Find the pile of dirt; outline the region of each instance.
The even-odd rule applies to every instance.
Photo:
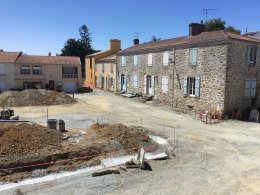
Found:
[[[62,143],[62,135],[59,131],[51,130],[45,127],[35,124],[19,123],[21,124],[1,124],[0,131],[0,158],[7,158],[9,157],[16,158],[21,155],[23,158],[27,156],[39,154],[46,152],[56,151],[62,148],[61,141]]]
[[[52,91],[46,90],[26,89],[28,90],[18,91],[7,91],[0,94],[0,106],[9,107],[31,106],[35,106],[54,105],[71,104],[76,102],[76,100],[62,92]]]
[[[157,144],[151,140],[147,133],[143,128],[129,127],[122,124],[106,125],[93,124],[90,128],[92,138],[93,138],[97,140],[101,140],[109,142],[116,143],[113,141],[119,142],[125,150],[126,149],[132,149],[136,148],[137,149],[141,146],[148,148]]]

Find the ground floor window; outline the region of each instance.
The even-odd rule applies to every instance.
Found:
[[[183,84],[183,95],[186,96],[195,97],[199,97],[200,95],[200,78],[198,77],[184,77]]]
[[[245,82],[245,94],[244,92],[245,97],[255,97],[256,95],[256,79],[246,79]]]
[[[168,93],[168,76],[162,76],[162,93]]]
[[[135,75],[133,77],[133,88],[138,88],[138,77],[139,76]]]
[[[43,83],[41,82],[23,82],[23,88],[26,89],[43,89]]]

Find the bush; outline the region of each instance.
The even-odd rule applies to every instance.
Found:
[[[78,93],[87,93],[94,92],[92,91],[94,90],[89,87],[82,87],[78,88]]]

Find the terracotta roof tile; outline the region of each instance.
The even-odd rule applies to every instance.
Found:
[[[0,62],[5,63],[14,63],[17,59],[21,53],[22,52],[0,52]]]
[[[43,56],[25,55],[21,55],[16,62],[16,63],[23,64],[42,64],[59,65],[79,65],[81,64],[80,59],[79,57],[63,56]]]
[[[260,43],[260,40],[254,39],[249,37],[245,37],[241,35],[239,35],[221,30],[220,31],[204,32],[198,35],[194,36],[185,36],[176,38],[168,39],[150,43],[146,43],[133,46],[119,52],[119,53],[130,52],[134,52],[140,50],[150,49],[159,47],[176,46],[195,43],[213,41],[222,40],[237,39],[235,40],[247,41],[251,42]]]

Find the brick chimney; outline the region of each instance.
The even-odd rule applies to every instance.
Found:
[[[139,39],[137,38],[136,37],[133,41],[134,46],[135,45],[138,45],[139,43]]]
[[[118,39],[110,39],[110,45],[109,50],[117,52],[117,51],[121,50],[121,41]]]
[[[197,23],[192,23],[190,24],[189,25],[189,36],[194,36],[198,35],[203,32],[205,31],[205,26],[202,22],[201,24]]]

